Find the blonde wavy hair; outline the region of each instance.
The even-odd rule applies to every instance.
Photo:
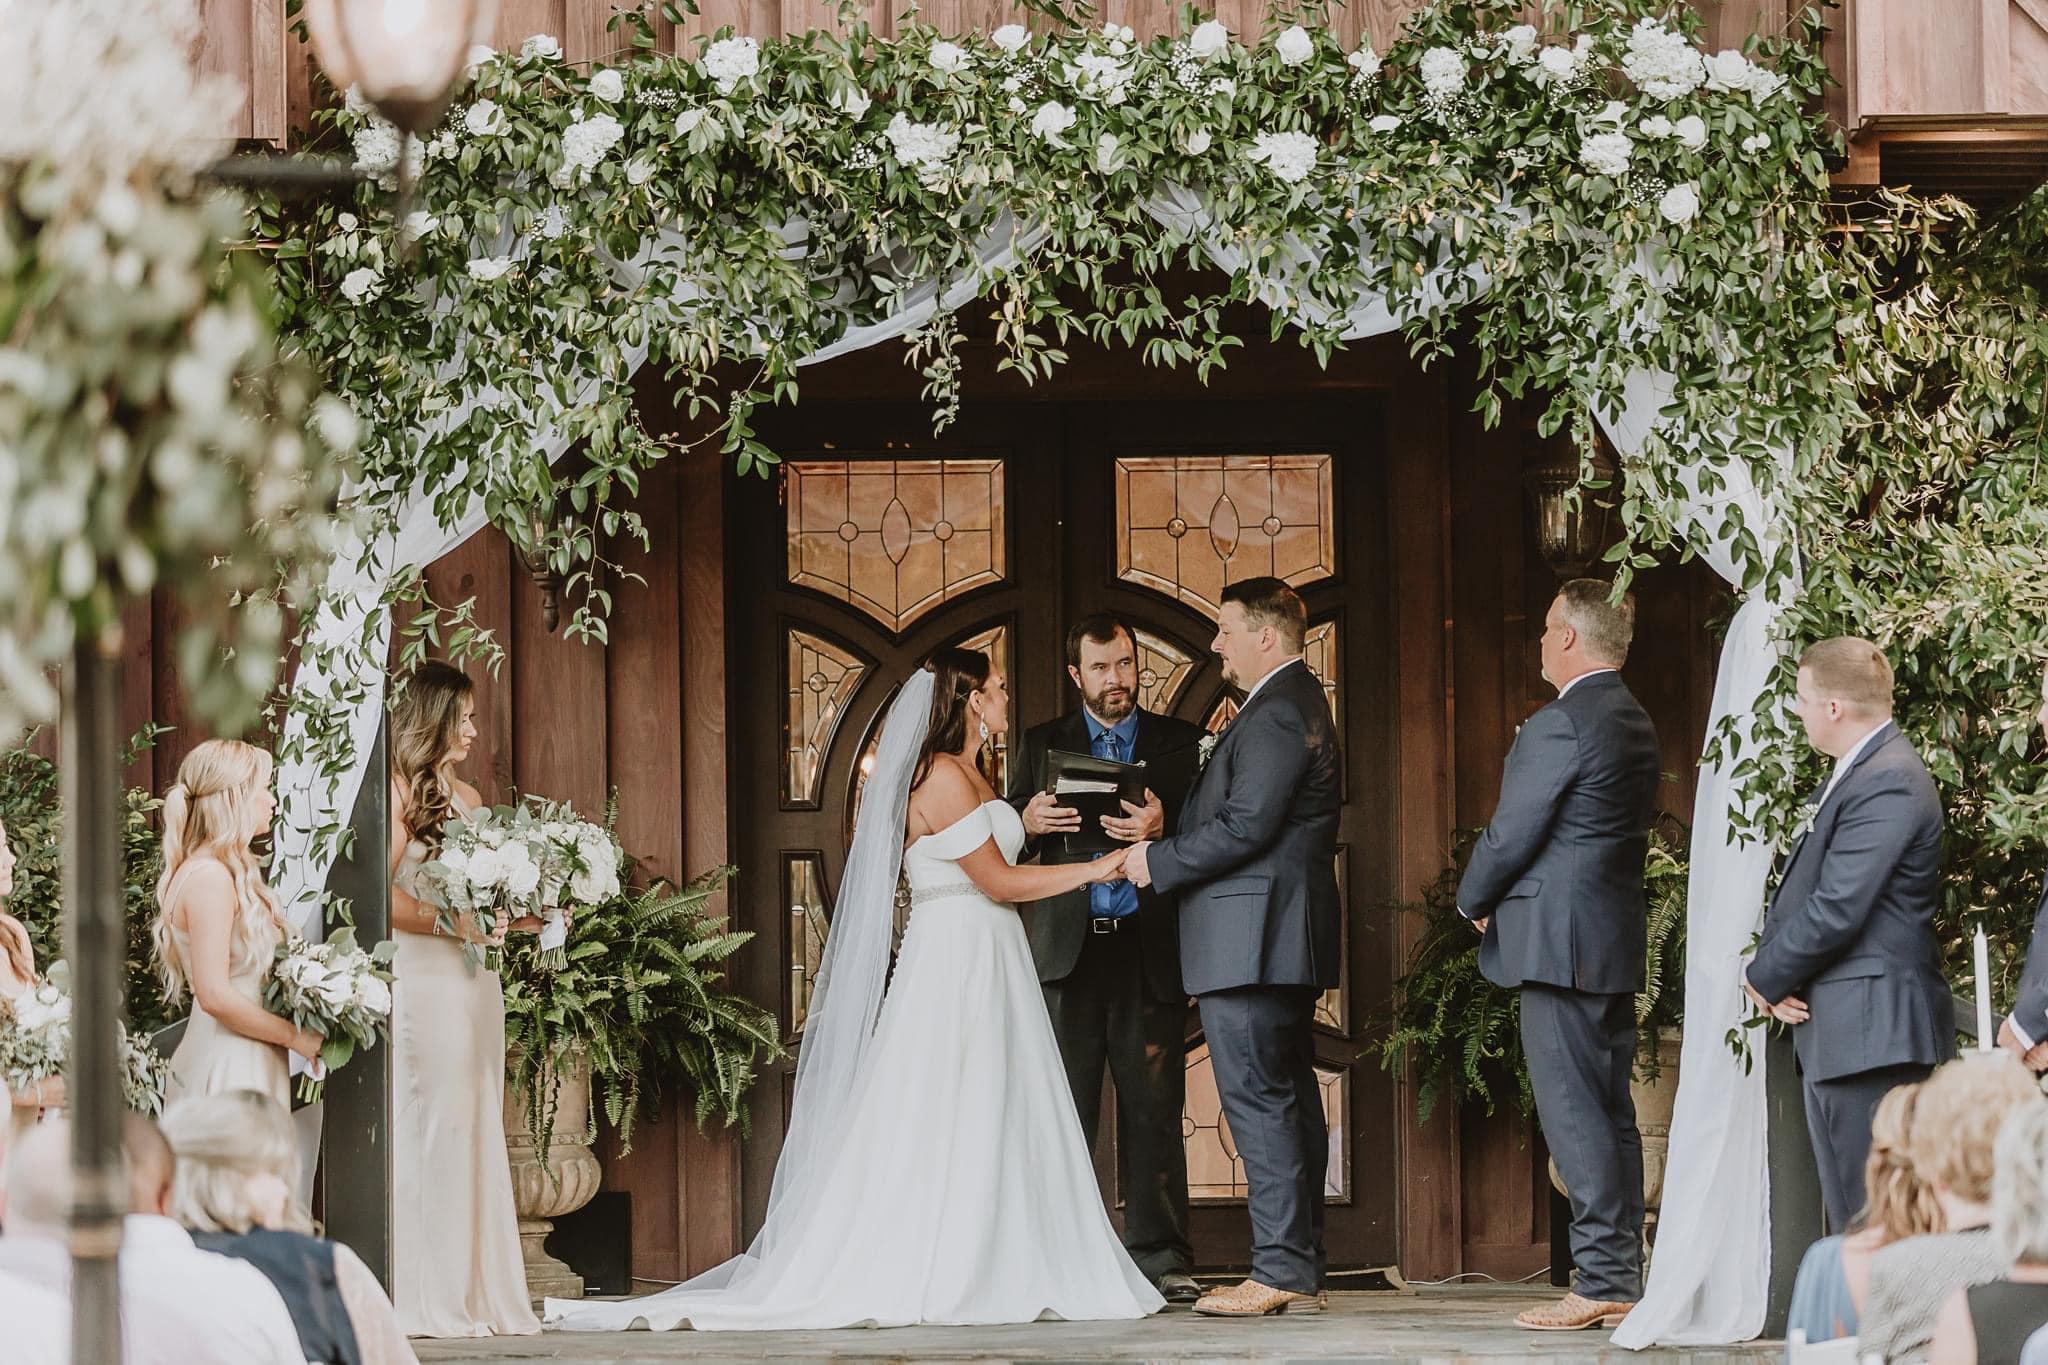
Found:
[[[2001,1124],[2014,1110],[2044,1102],[2036,1078],[2012,1056],[2001,1051],[1968,1055],[1940,1066],[1919,1089],[1909,1140],[1914,1167],[1931,1183],[1966,1201],[1981,1202],[1990,1199],[1995,1166],[1994,1147]]]
[[[159,909],[152,925],[152,939],[167,1002],[176,1003],[189,986],[189,969],[177,947],[170,922],[168,892],[181,869],[194,858],[207,857],[219,862],[229,871],[238,910],[231,942],[230,970],[240,973],[268,962],[278,937],[291,934],[250,846],[260,829],[255,811],[256,798],[270,783],[273,761],[268,752],[237,740],[215,739],[202,742],[181,762],[178,778],[163,798],[163,869],[155,888]]]
[[[4,952],[16,976],[31,987],[41,983],[35,970],[32,944],[26,927],[21,921],[4,910],[0,910],[0,952]],[[9,837],[4,824],[0,824],[0,843],[4,843]]]
[[[433,855],[439,853],[445,824],[456,814],[449,756],[457,746],[465,702],[473,696],[474,684],[464,672],[442,661],[427,661],[408,675],[390,714],[391,767],[407,796],[401,817],[408,831]]]
[[[1932,1186],[1915,1168],[1908,1141],[1917,1105],[1920,1083],[1897,1086],[1881,1099],[1872,1117],[1872,1141],[1866,1164],[1867,1199],[1860,1225],[1882,1231],[1889,1242],[1943,1230],[1943,1213]]]
[[[250,1180],[267,1175],[279,1179],[289,1192],[297,1175],[297,1144],[288,1112],[271,1097],[255,1090],[240,1089],[183,1098],[170,1106],[160,1125],[176,1159],[168,1211],[175,1220],[191,1230],[245,1233],[258,1224]],[[311,1233],[313,1224],[288,1193],[280,1225],[283,1230]]]

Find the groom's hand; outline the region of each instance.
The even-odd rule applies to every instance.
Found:
[[[1136,843],[1130,848],[1122,869],[1126,879],[1139,888],[1147,888],[1152,884],[1147,861],[1147,851],[1149,847],[1149,841]]]
[[[1159,838],[1164,834],[1164,809],[1159,797],[1148,788],[1144,793],[1145,801],[1141,806],[1127,800],[1119,802],[1125,814],[1122,818],[1105,816],[1100,823],[1110,836],[1122,842],[1131,843]]]

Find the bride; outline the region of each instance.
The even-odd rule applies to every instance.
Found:
[[[1007,729],[1006,683],[983,653],[946,648],[907,682],[886,720],[854,835],[800,1051],[792,1113],[762,1230],[745,1253],[683,1285],[645,1298],[607,1304],[548,1299],[545,1318],[563,1329],[756,1330],[1140,1318],[1164,1302],[1125,1253],[1106,1216],[1015,905],[1120,876],[1122,854],[1056,868],[1013,865],[1025,837],[1019,815],[995,793],[975,762],[988,738]],[[899,867],[910,883],[913,911],[885,998],[892,915]]]

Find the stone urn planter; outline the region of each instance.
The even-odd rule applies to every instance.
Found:
[[[1653,1247],[1668,1156],[1669,1135],[1678,1083],[1682,1034],[1680,1028],[1660,1028],[1657,1043],[1658,1075],[1652,1080],[1632,1078],[1630,1089],[1643,1150],[1645,1218],[1644,1231],[1645,1242]],[[1559,1193],[1569,1194],[1552,1157],[1549,1163],[1549,1179]]]
[[[584,1293],[584,1279],[544,1250],[544,1240],[553,1229],[553,1220],[584,1207],[599,1189],[601,1168],[587,1141],[590,1112],[590,1077],[587,1056],[579,1049],[553,1079],[554,1107],[545,1166],[528,1131],[526,1096],[507,1083],[503,1118],[527,1284],[536,1308],[545,1297],[579,1299]]]

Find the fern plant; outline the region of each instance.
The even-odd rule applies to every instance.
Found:
[[[1506,1098],[1526,1117],[1534,1105],[1520,1032],[1518,993],[1485,979],[1478,966],[1479,937],[1456,909],[1456,887],[1481,831],[1467,829],[1456,837],[1450,862],[1421,893],[1424,930],[1405,975],[1395,982],[1385,1038],[1377,1045],[1381,1067],[1392,1072],[1414,1062],[1419,1116],[1425,1123],[1439,1101],[1478,1102],[1490,1116]],[[1683,992],[1672,987],[1683,978],[1684,926],[1688,871],[1683,830],[1667,819],[1653,829],[1646,867],[1647,934],[1645,987],[1636,1000],[1639,1040],[1636,1073],[1646,1081],[1657,1075],[1657,1029],[1679,1024]]]
[[[579,912],[570,930],[565,965],[551,969],[540,964],[533,935],[509,939],[503,966],[508,1083],[522,1100],[538,1158],[545,1168],[558,1078],[587,1053],[595,1097],[628,1152],[636,1119],[656,1112],[667,1090],[678,1085],[692,1092],[694,1120],[701,1126],[716,1117],[726,1126],[746,1127],[745,1095],[761,1063],[781,1055],[774,1013],[725,987],[722,964],[753,937],[704,914],[705,903],[735,872],[720,866],[680,888],[660,880]]]

